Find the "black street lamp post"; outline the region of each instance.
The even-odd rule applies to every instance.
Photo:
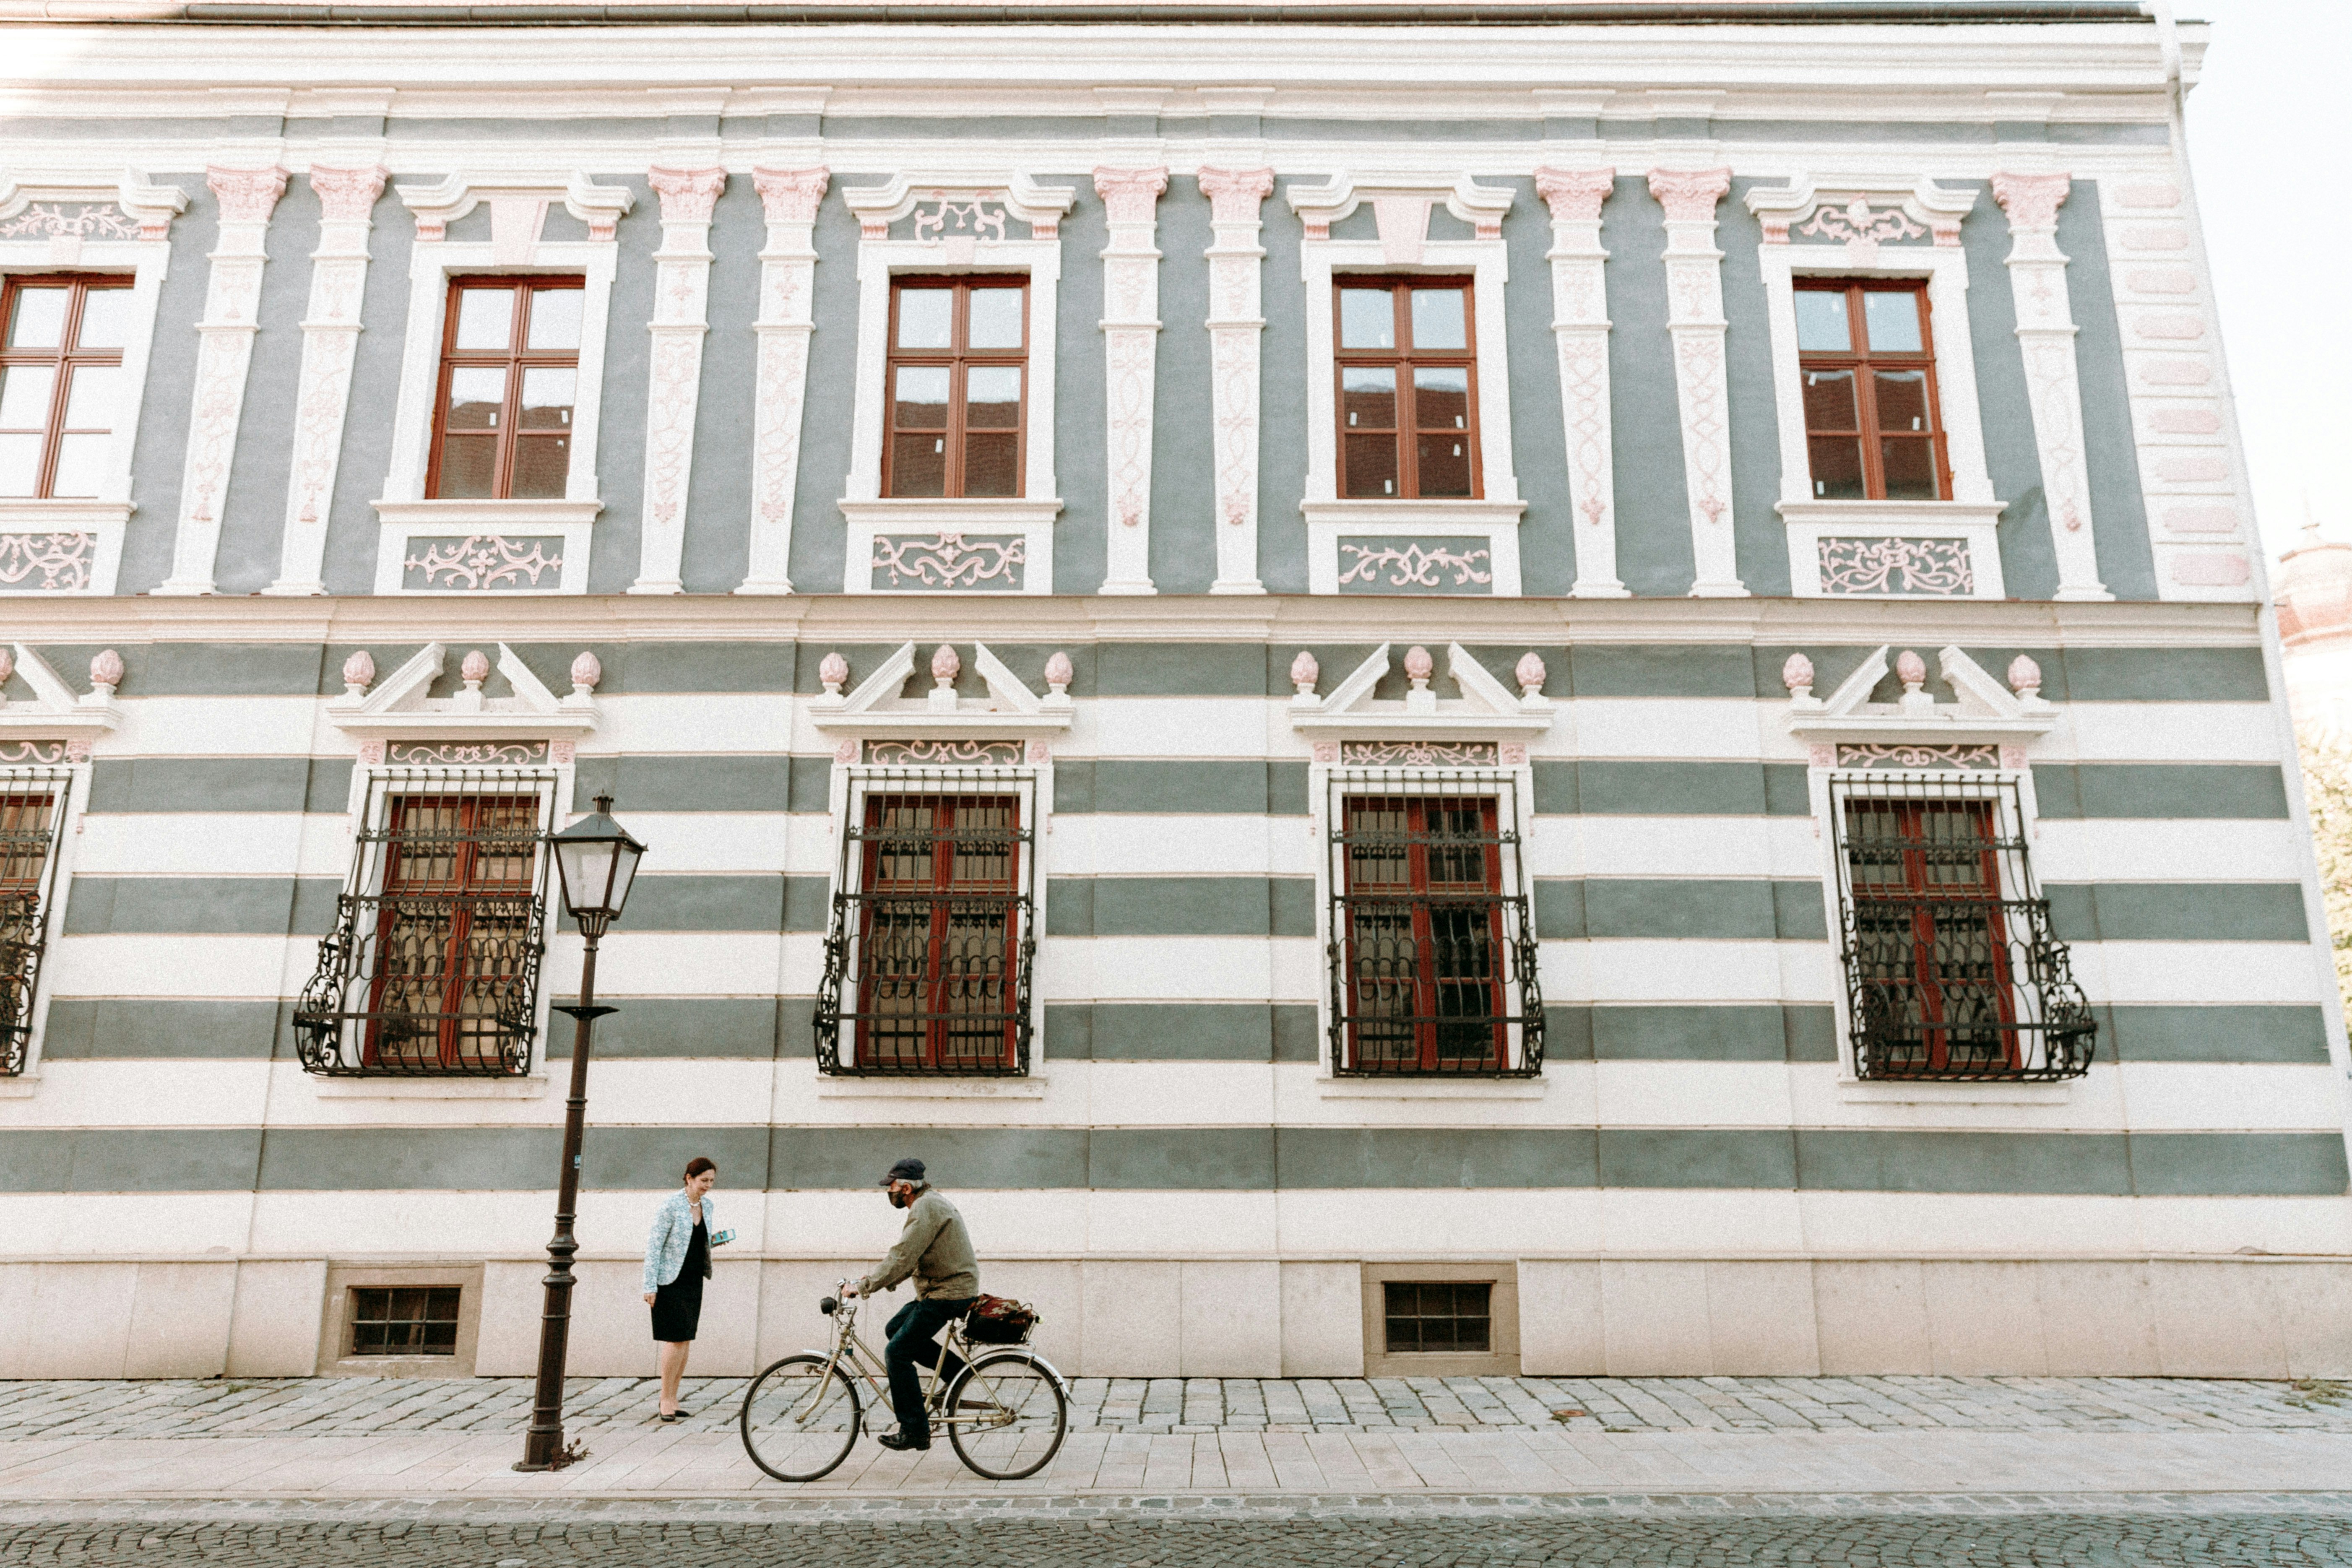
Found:
[[[560,1468],[565,1461],[562,1414],[574,1256],[578,1248],[573,1231],[582,1157],[588,1064],[593,1019],[615,1010],[594,1005],[594,981],[599,939],[620,912],[646,847],[610,816],[611,795],[598,795],[593,813],[551,837],[563,900],[586,942],[578,1005],[558,1007],[576,1021],[554,1235],[548,1247],[551,1270],[546,1279],[534,1413],[519,1471],[541,1471]]]

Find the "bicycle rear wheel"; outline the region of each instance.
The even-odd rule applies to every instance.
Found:
[[[840,1368],[814,1354],[783,1357],[760,1373],[746,1391],[739,1419],[744,1446],[755,1463],[771,1477],[788,1481],[812,1481],[832,1472],[848,1454],[860,1427],[860,1402],[855,1384]]]
[[[1034,1474],[1051,1462],[1067,1433],[1066,1401],[1057,1378],[1024,1351],[1011,1351],[982,1357],[966,1367],[950,1384],[944,1400],[948,1433],[956,1452],[975,1473],[994,1479],[1021,1479]]]

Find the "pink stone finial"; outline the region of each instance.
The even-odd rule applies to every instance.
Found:
[[[1809,690],[1815,681],[1815,668],[1808,657],[1800,651],[1792,654],[1784,661],[1781,675],[1784,686],[1793,693],[1801,690]]]
[[[341,675],[348,691],[355,695],[364,692],[376,678],[376,668],[371,654],[365,648],[353,652],[343,663]]]
[[[1319,675],[1319,664],[1311,652],[1302,649],[1294,659],[1289,669],[1289,678],[1299,696],[1313,696]]]
[[[1898,658],[1896,664],[1896,674],[1908,691],[1916,693],[1927,679],[1927,668],[1923,659],[1916,651],[1906,649]]]
[[[461,663],[460,675],[469,689],[477,688],[487,679],[490,667],[486,654],[478,648],[467,654]]]
[[[1074,677],[1074,668],[1066,653],[1058,650],[1050,656],[1045,667],[1044,674],[1051,693],[1056,696],[1065,695]]]
[[[94,688],[108,695],[122,681],[125,672],[124,663],[119,652],[111,648],[103,649],[92,658],[89,668],[90,678]]]
[[[845,658],[836,651],[831,651],[821,660],[818,672],[819,678],[828,696],[839,697],[849,678],[850,668]]]
[[[1530,650],[1525,654],[1516,666],[1515,676],[1524,698],[1533,699],[1539,696],[1548,673],[1546,663],[1536,652]]]
[[[2021,697],[2037,695],[2042,683],[2042,674],[2035,660],[2021,653],[2013,659],[2007,671],[2007,679],[2012,689]]]
[[[592,651],[583,650],[572,662],[570,670],[571,682],[576,693],[592,690],[600,684],[603,674],[601,661]]]
[[[1423,646],[1415,645],[1408,649],[1403,661],[1404,670],[1415,689],[1424,689],[1433,672],[1433,658]]]
[[[960,658],[951,645],[942,643],[935,651],[930,662],[930,671],[938,686],[943,689],[951,687],[961,668]]]
[[[13,675],[15,668],[15,657],[12,649],[5,645],[0,645],[0,683],[4,683]]]

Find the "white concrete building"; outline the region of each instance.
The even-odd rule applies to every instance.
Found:
[[[635,1254],[686,1158],[715,1157],[730,1226],[696,1369],[744,1371],[816,1333],[813,1300],[895,1232],[873,1184],[894,1157],[919,1154],[971,1219],[988,1289],[1036,1302],[1047,1353],[1084,1374],[1948,1372],[2340,1374],[2352,1370],[2346,1043],[2180,126],[2205,36],[2126,0],[1850,8],[1822,3],[1437,5],[118,5],[0,0],[0,319],[1,844],[0,1249],[0,1375],[527,1370],[543,1270],[580,940],[550,909],[542,834],[605,793],[652,853],[602,961],[573,1368],[648,1367]]]

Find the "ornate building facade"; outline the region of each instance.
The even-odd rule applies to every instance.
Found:
[[[1046,1352],[1085,1374],[1954,1372],[2339,1374],[2352,1369],[2347,1047],[2180,130],[2205,36],[2119,3],[1890,8],[1505,5],[1454,23],[1375,5],[929,11],[532,5],[528,22],[385,2],[311,14],[114,11],[16,26],[0,124],[0,1376],[527,1371],[553,1186],[580,941],[552,900],[543,838],[601,796],[652,848],[602,957],[573,1368],[630,1373],[647,1365],[635,1257],[656,1200],[699,1153],[734,1195],[698,1371],[741,1371],[815,1334],[814,1298],[895,1233],[873,1184],[895,1157],[920,1155],[972,1220],[988,1288],[1037,1303]]]

